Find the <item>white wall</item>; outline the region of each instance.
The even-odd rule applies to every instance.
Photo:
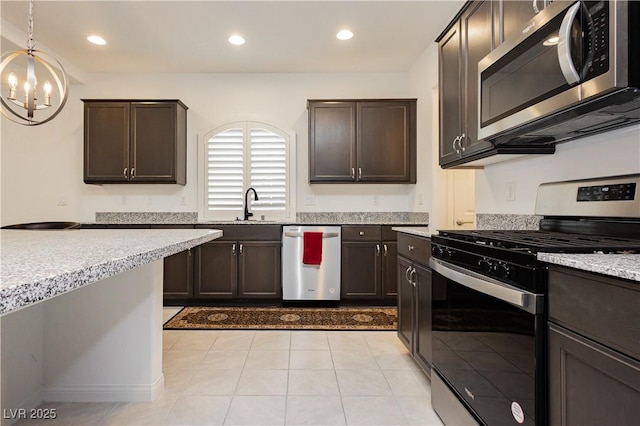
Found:
[[[95,211],[198,211],[198,189],[197,137],[228,121],[241,118],[262,119],[283,128],[294,130],[297,136],[297,211],[411,211],[414,206],[415,185],[328,185],[308,185],[308,137],[306,99],[416,97],[417,85],[409,85],[407,73],[366,74],[176,74],[132,75],[108,74],[93,75],[85,86],[72,86],[67,104],[59,116],[49,123],[36,127],[25,127],[13,124],[2,118],[2,225],[30,221],[61,220],[93,221]],[[82,182],[83,146],[83,100],[99,98],[180,99],[188,106],[188,164],[187,185],[87,185]],[[306,205],[311,195],[314,199],[315,205]],[[420,127],[424,116],[421,111],[418,122]],[[378,205],[374,205],[373,195],[378,195]],[[419,164],[420,180],[424,177]],[[418,105],[429,104],[420,100]]]
[[[537,188],[540,183],[566,180],[640,173],[640,125],[625,128],[557,145],[555,154],[546,156],[528,157],[487,166],[483,170],[476,172],[476,213],[523,214],[534,214]],[[515,201],[507,201],[507,183],[515,184]]]

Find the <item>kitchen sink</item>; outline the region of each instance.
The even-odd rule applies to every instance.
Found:
[[[51,221],[53,222],[38,222],[26,223],[10,225],[2,227],[2,229],[27,230],[64,230],[79,229],[82,224],[75,222]]]

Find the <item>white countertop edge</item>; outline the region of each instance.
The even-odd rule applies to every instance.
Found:
[[[195,236],[187,239],[181,238],[176,242],[135,253],[126,253],[121,257],[109,259],[80,268],[64,271],[30,281],[24,281],[6,286],[5,268],[3,268],[3,282],[0,288],[0,315],[31,305],[131,269],[169,256],[221,237],[223,231],[212,229],[194,229],[190,230]],[[22,232],[28,238],[29,233],[36,232],[52,232],[50,231],[1,231],[4,232]],[[55,232],[83,232],[79,230],[71,231],[52,231]],[[14,277],[9,276],[9,281]]]
[[[555,253],[538,253],[537,258],[542,261],[549,263],[585,271],[597,273],[614,277],[640,282],[640,254],[577,254]]]
[[[391,229],[398,232],[409,234],[423,237],[430,238],[432,234],[428,226],[396,226]]]

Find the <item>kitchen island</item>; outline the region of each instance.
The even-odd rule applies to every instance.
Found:
[[[2,352],[2,412],[24,408],[33,408],[43,401],[136,401],[153,400],[163,385],[162,364],[162,304],[163,258],[220,237],[222,231],[207,229],[174,229],[116,230],[27,231],[5,230],[0,232],[1,244],[0,301]]]

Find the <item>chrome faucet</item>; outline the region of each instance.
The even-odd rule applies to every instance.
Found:
[[[256,191],[253,187],[249,187],[251,188],[248,188],[245,194],[245,200],[244,198],[245,203],[244,214],[244,219],[245,221],[249,219],[249,217],[254,216],[252,215],[254,214],[249,212],[248,197],[249,191],[253,191],[254,195],[254,198],[256,201],[259,200],[258,195]]]

